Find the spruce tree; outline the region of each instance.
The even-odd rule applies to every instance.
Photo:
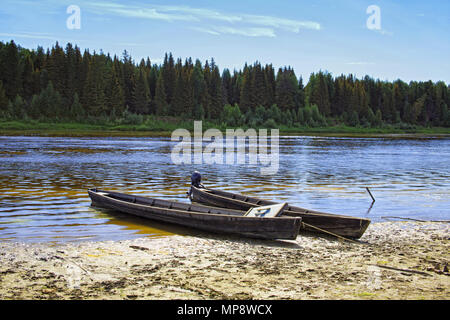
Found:
[[[22,59],[24,60],[22,74],[23,94],[24,98],[28,101],[30,100],[34,92],[34,81],[33,76],[34,70],[33,63],[31,58],[28,54]]]
[[[295,110],[296,105],[296,101],[298,90],[298,85],[297,80],[295,74],[292,69],[286,67],[283,69],[280,68],[277,74],[276,81],[276,104],[283,112],[289,110]]]
[[[251,94],[252,98],[252,106],[254,107],[261,106],[268,107],[268,103],[266,93],[266,85],[264,73],[261,66],[260,62],[255,62],[255,63],[252,69],[252,77],[251,81],[252,85],[252,90]]]
[[[113,66],[112,75],[109,85],[109,91],[108,102],[109,114],[115,117],[121,116],[125,110],[125,98],[124,91],[121,85],[120,80],[120,76],[115,66]]]
[[[251,110],[253,106],[252,95],[253,88],[251,72],[251,68],[246,65],[244,67],[242,78],[240,96],[240,107],[243,113],[246,113]]]
[[[155,113],[158,115],[167,115],[168,113],[168,104],[166,98],[165,88],[163,75],[161,71],[158,77],[156,85],[155,94],[154,105],[155,103]]]
[[[219,118],[221,113],[223,109],[222,92],[222,84],[219,69],[216,65],[212,64],[212,68],[211,79],[209,88],[210,102],[209,118],[216,120]]]
[[[20,64],[18,48],[13,40],[9,43],[6,43],[5,47],[3,48],[2,61],[0,73],[0,80],[2,80],[6,95],[12,102],[20,92],[21,85],[20,76]]]
[[[162,72],[163,80],[165,88],[165,92],[167,103],[170,105],[172,102],[174,92],[176,83],[176,74],[174,58],[173,57],[171,52],[168,56],[166,52],[165,56],[164,61],[162,68]]]
[[[222,98],[223,100],[221,104],[226,105],[231,103],[229,101],[233,99],[232,88],[231,75],[229,69],[225,68],[222,73]]]
[[[9,102],[4,89],[2,81],[0,81],[0,118],[5,117],[6,119],[8,108],[8,104]]]
[[[303,82],[303,78],[300,76],[298,84],[298,88],[296,100],[296,109],[301,108],[305,106],[305,90]]]
[[[48,79],[51,81],[54,88],[57,91],[61,94],[64,94],[67,84],[66,77],[68,73],[65,54],[63,49],[60,47],[57,41],[54,47],[53,47],[47,60],[46,61],[46,69],[48,72]]]
[[[170,114],[174,116],[180,116],[184,111],[185,104],[184,101],[183,92],[184,82],[183,84],[182,70],[178,70],[176,78],[175,87],[173,94],[173,97],[171,105],[171,109]]]
[[[82,121],[85,117],[85,112],[83,107],[80,102],[79,97],[77,93],[74,93],[73,102],[70,108],[70,113],[71,119],[74,119],[78,121]]]
[[[150,109],[151,96],[145,72],[141,67],[139,70],[139,74],[135,83],[132,95],[133,97],[133,106],[132,110],[138,114],[148,114]]]
[[[266,65],[263,71],[264,75],[265,87],[264,85],[265,95],[265,105],[267,109],[275,103],[275,95],[276,85],[275,76],[275,72],[271,64]]]
[[[192,89],[192,99],[194,107],[194,116],[198,119],[202,119],[205,115],[205,110],[203,106],[207,105],[209,98],[207,85],[204,76],[202,65],[200,61],[196,60],[195,64],[192,71],[191,81]]]

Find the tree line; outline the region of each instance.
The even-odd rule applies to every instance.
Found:
[[[263,125],[274,126],[278,124],[308,126],[324,126],[338,124],[354,126],[380,126],[384,124],[402,124],[450,127],[450,87],[443,82],[421,81],[383,81],[367,76],[359,80],[352,75],[342,75],[334,77],[328,72],[321,71],[311,74],[306,85],[301,77],[297,77],[292,67],[284,67],[277,70],[270,64],[263,65],[257,61],[251,65],[245,64],[242,70],[219,69],[213,58],[203,63],[199,60],[174,58],[171,53],[166,53],[162,64],[153,64],[148,57],[136,63],[125,49],[121,58],[100,52],[91,53],[69,43],[63,48],[57,43],[50,49],[45,50],[41,47],[31,50],[21,47],[12,42],[0,42],[0,119],[30,119],[60,121],[82,121],[99,118],[119,119],[125,117],[152,115],[177,117],[185,119],[206,119],[231,125]]]

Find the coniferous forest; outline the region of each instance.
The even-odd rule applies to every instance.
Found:
[[[126,50],[121,57],[83,50],[69,43],[63,48],[57,42],[50,50],[39,47],[33,50],[22,48],[12,41],[8,43],[0,42],[0,117],[1,121],[22,120],[49,122],[140,124],[148,119],[162,119],[166,118],[208,120],[213,123],[230,126],[271,127],[282,125],[289,127],[324,127],[338,125],[357,127],[379,127],[393,125],[408,128],[416,126],[437,127],[450,127],[450,87],[443,82],[421,81],[405,82],[401,80],[391,82],[378,80],[368,76],[358,79],[352,75],[335,76],[323,71],[311,74],[307,80],[297,76],[291,67],[284,67],[277,70],[270,64],[262,65],[258,62],[243,65],[242,70],[220,70],[213,59],[203,62],[198,60],[174,58],[171,53],[166,54],[162,65],[152,64],[149,58],[135,62]]]

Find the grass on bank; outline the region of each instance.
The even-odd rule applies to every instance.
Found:
[[[137,124],[120,124],[108,122],[93,122],[89,123],[81,122],[52,122],[32,120],[0,120],[0,135],[42,135],[55,136],[57,135],[66,136],[154,136],[159,135],[170,136],[173,131],[180,128],[186,129],[193,133],[194,127],[194,120],[184,120],[172,117],[149,117]],[[289,135],[300,134],[339,135],[357,136],[399,134],[450,135],[450,128],[438,127],[431,127],[392,125],[385,125],[378,127],[353,127],[344,125],[324,126],[319,127],[293,126],[280,125],[268,127],[262,125],[254,127],[255,129],[268,128],[266,129],[278,128],[281,134]],[[204,131],[210,128],[217,128],[223,132],[227,129],[232,128],[239,128],[223,124],[219,125],[208,121],[203,121],[202,127]],[[240,126],[245,130],[249,128],[249,125]]]

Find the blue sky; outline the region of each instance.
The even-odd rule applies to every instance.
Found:
[[[354,73],[358,78],[367,75],[384,80],[429,80],[450,82],[450,1],[396,0],[385,1],[343,0],[239,1],[235,0],[219,1],[172,1],[56,0],[31,1],[27,0],[2,0],[0,4],[0,40],[5,41],[13,40],[24,47],[35,49],[39,44],[45,48],[50,47],[57,41],[62,45],[71,42],[82,48],[120,55],[126,48],[136,61],[148,56],[155,63],[161,62],[165,52],[172,52],[175,57],[199,59],[203,62],[213,57],[220,68],[241,69],[246,62],[272,63],[276,68],[287,65],[292,66],[298,76],[308,79],[310,73],[325,69],[335,75]],[[371,15],[366,12],[370,4],[380,7],[381,24],[379,29],[370,30],[366,23]],[[66,23],[70,15],[66,12],[69,5],[77,5],[80,9],[80,29],[68,29]]]

